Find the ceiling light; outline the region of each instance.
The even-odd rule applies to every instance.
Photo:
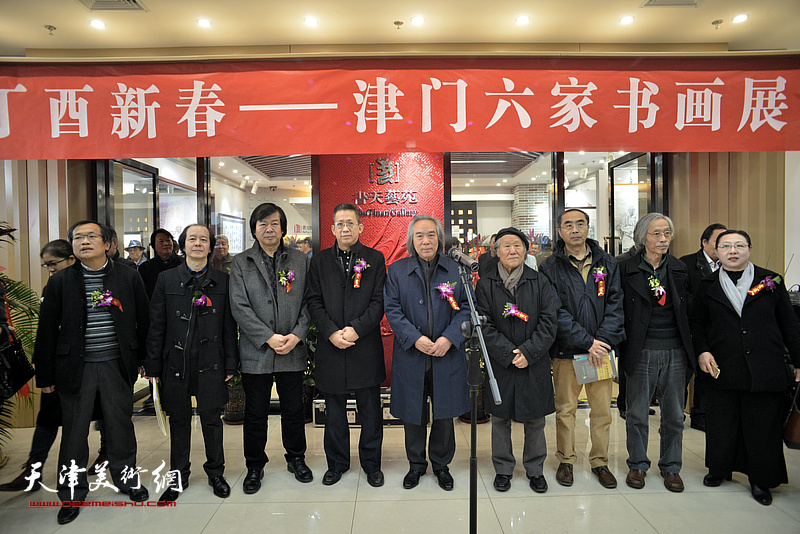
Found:
[[[732,19],[733,24],[734,23],[740,23],[744,22],[748,19],[748,15],[746,14],[741,14],[736,16]]]
[[[424,22],[424,17],[420,16],[413,16],[411,19],[412,24],[419,26],[423,24]]]
[[[245,189],[247,185],[247,179],[243,179],[240,183],[239,185],[240,189]]]
[[[233,169],[232,172],[235,174],[239,172],[237,169]]]
[[[521,16],[517,16],[515,20],[516,24],[520,25],[524,25],[529,23],[530,21],[530,16],[526,15],[519,15]]]
[[[496,186],[501,186],[501,183],[497,183]]]
[[[542,173],[541,173],[543,176],[547,174],[547,171],[542,171]]]
[[[584,155],[585,153],[586,152],[582,150],[580,151],[579,152],[580,155]]]
[[[475,164],[494,163],[498,163],[502,164],[507,162],[504,160],[461,160],[459,161],[451,161],[451,164]]]
[[[567,164],[569,160],[566,159],[562,162],[565,164]]]
[[[634,17],[630,15],[627,15],[620,18],[619,23],[623,25],[627,25],[630,24],[634,21]]]
[[[243,175],[243,179],[247,180],[251,177],[248,175]]]
[[[579,174],[578,171],[573,171],[573,175],[577,175]]]
[[[470,184],[468,183],[464,185],[466,186],[464,187],[470,187]]]
[[[625,153],[625,151],[623,150],[621,150],[617,153],[620,155],[624,155]]]
[[[507,183],[507,179],[503,179],[502,181],[503,183]]]
[[[470,179],[470,183],[474,183],[474,179]]]
[[[197,20],[198,27],[199,26],[203,28],[210,28],[211,26],[211,21],[207,19],[202,18]]]
[[[310,183],[308,181],[304,181],[304,185],[308,185]]]
[[[90,24],[93,28],[98,29],[104,29],[106,24],[102,21],[97,19],[90,20]]]
[[[224,161],[219,161],[218,166],[220,167],[224,167],[225,165]]]
[[[257,181],[255,184],[254,182],[252,189],[251,188],[251,192],[254,196],[257,192],[259,187]]]
[[[309,17],[305,17],[304,22],[307,26],[316,27],[318,24],[318,19],[315,17],[307,16]]]

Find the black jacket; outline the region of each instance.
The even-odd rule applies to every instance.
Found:
[[[714,272],[711,268],[706,258],[702,247],[698,252],[686,255],[679,259],[685,264],[687,270],[688,276],[689,304],[689,313],[691,313],[692,307],[692,300],[700,281]]]
[[[351,262],[347,276],[338,258],[336,246],[321,251],[312,257],[307,285],[306,299],[313,323],[317,326],[318,333],[315,360],[316,385],[321,391],[329,393],[345,393],[349,390],[358,389],[380,385],[386,378],[384,354],[380,325],[384,312],[383,292],[386,279],[385,259],[382,253],[358,242],[351,247]],[[359,337],[354,346],[344,349],[337,348],[329,340],[330,335],[347,326],[354,328]],[[361,258],[370,266],[362,272],[359,288],[355,288],[352,265]]]
[[[156,255],[139,266],[138,271],[145,284],[148,298],[152,297],[159,274],[169,269],[176,267],[184,262],[184,258],[173,254],[166,262]]]
[[[555,411],[549,352],[557,332],[557,316],[558,304],[552,286],[546,276],[525,266],[514,296],[505,288],[496,267],[479,280],[476,288],[478,313],[487,317],[487,323],[482,329],[502,400],[502,405],[495,405],[487,385],[484,396],[486,410],[500,418],[527,421],[543,417]],[[515,303],[520,311],[529,316],[527,322],[517,317],[502,317],[506,303]],[[514,349],[520,349],[530,365],[521,369],[513,365]]]
[[[644,272],[639,268],[643,250],[619,263],[621,285],[624,295],[624,310],[626,339],[620,346],[621,367],[628,373],[633,372],[635,364],[640,357],[644,345],[652,309],[656,303]],[[681,340],[687,355],[687,365],[694,369],[695,357],[688,321],[687,303],[688,297],[688,280],[685,265],[673,256],[667,255],[666,263],[667,271],[666,289],[671,299]]]
[[[800,324],[794,313],[785,287],[782,281],[773,291],[765,288],[752,295],[747,295],[740,318],[723,291],[718,275],[701,279],[696,293],[690,323],[696,355],[710,351],[720,369],[720,376],[715,380],[705,373],[698,374],[706,378],[709,387],[755,391],[784,391],[791,379],[784,359],[785,346],[795,366],[800,368]],[[766,276],[777,277],[776,273],[756,266],[753,287],[757,286]]]
[[[194,294],[191,275],[184,264],[160,274],[150,304],[150,327],[147,339],[147,358],[144,363],[147,376],[161,378],[162,405],[169,413],[185,396],[188,369],[186,359],[191,350],[198,350],[197,404],[200,411],[223,406],[229,400],[225,377],[236,373],[238,362],[237,326],[231,314],[228,287],[229,276],[210,267],[201,284],[201,292],[211,300],[211,306],[196,306],[192,305]]]
[[[565,254],[563,240],[558,240],[554,253],[539,268],[546,275],[555,288],[560,301],[560,307],[558,313],[558,334],[551,353],[555,357],[572,359],[573,354],[587,352],[595,338],[616,348],[625,338],[623,323],[623,299],[617,261],[601,249],[596,241],[590,239],[586,240],[592,252],[592,263],[586,283]],[[599,289],[593,273],[600,267],[605,268],[604,295],[599,297]]]
[[[82,263],[76,261],[73,265],[54,274],[44,288],[33,359],[36,366],[37,386],[41,388],[55,385],[57,391],[69,394],[79,393],[83,373],[86,326],[87,318],[85,288]],[[117,267],[112,260],[108,260],[104,282],[104,288],[111,291],[112,296],[120,301],[123,312],[114,306],[110,307],[121,354],[125,377],[132,386],[136,379],[138,368],[146,356],[145,341],[149,325],[149,303],[142,280],[137,271],[126,267]]]

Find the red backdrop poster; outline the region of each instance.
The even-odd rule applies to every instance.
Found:
[[[407,255],[406,244],[408,225],[416,214],[430,214],[443,222],[444,217],[444,169],[442,153],[405,152],[397,153],[334,155],[320,155],[319,160],[319,178],[314,183],[319,184],[320,244],[322,249],[333,246],[335,240],[332,230],[332,214],[335,206],[343,202],[350,202],[359,208],[364,229],[360,237],[362,244],[375,248],[384,254],[387,265]],[[390,379],[393,336],[385,317],[381,324],[387,373],[387,386]]]

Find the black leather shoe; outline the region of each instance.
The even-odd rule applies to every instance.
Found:
[[[213,493],[218,497],[222,498],[226,498],[230,496],[231,489],[229,485],[223,476],[217,476],[209,478],[208,483],[213,489]]]
[[[60,525],[67,524],[75,520],[81,511],[81,507],[62,507],[59,511],[57,515],[57,523]]]
[[[447,467],[435,472],[437,478],[438,484],[443,490],[447,491],[451,491],[454,486],[454,481]]]
[[[544,493],[548,490],[548,486],[545,478],[543,474],[542,476],[530,477],[530,486],[533,491],[537,493]]]
[[[181,492],[176,489],[170,486],[159,498],[159,502],[171,502],[176,501],[179,496],[180,496]]]
[[[143,487],[137,488],[132,488],[128,490],[128,494],[131,501],[136,502],[144,502],[149,498],[149,494],[147,488]]]
[[[367,480],[370,486],[375,487],[380,487],[384,485],[384,477],[383,472],[379,470],[372,473],[367,474]]]
[[[511,486],[511,475],[496,474],[493,484],[494,488],[498,491],[503,492],[510,490]]]
[[[728,473],[727,475],[719,476],[714,476],[710,474],[705,475],[703,479],[703,485],[707,487],[719,487],[723,481],[728,481],[732,480],[732,473]]]
[[[323,477],[322,481],[323,485],[330,486],[335,484],[340,481],[342,476],[342,472],[331,470],[327,470]]]
[[[751,493],[754,499],[759,503],[765,506],[771,505],[773,500],[770,490],[767,488],[762,488],[756,485],[751,483]]]
[[[287,461],[287,470],[295,475],[295,477],[299,482],[308,483],[313,480],[313,476],[312,472],[305,463],[304,458],[294,458]]]
[[[259,491],[261,487],[261,480],[264,476],[264,472],[263,468],[248,468],[247,474],[243,482],[243,492],[246,494],[253,494]]]
[[[420,477],[424,475],[424,472],[417,471],[412,468],[406,475],[403,480],[403,487],[406,489],[411,489],[417,486],[419,482]]]

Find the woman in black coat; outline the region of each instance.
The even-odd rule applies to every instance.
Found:
[[[496,406],[486,386],[485,407],[492,416],[492,459],[496,473],[494,487],[499,491],[508,491],[515,464],[511,441],[511,420],[522,421],[525,431],[525,442],[523,452],[523,464],[532,489],[539,494],[548,490],[542,467],[547,454],[544,432],[545,416],[555,411],[553,385],[551,377],[549,351],[557,332],[557,306],[553,287],[545,276],[524,265],[524,259],[528,249],[527,237],[515,228],[506,228],[498,232],[495,248],[498,252],[499,264],[479,279],[476,290],[478,312],[488,318],[483,331],[492,366],[503,403]]]
[[[779,275],[750,263],[751,242],[747,232],[729,229],[718,236],[716,246],[722,266],[718,273],[700,281],[693,300],[691,331],[700,369],[706,373],[707,393],[706,464],[710,472],[702,479],[705,486],[715,487],[730,479],[732,471],[738,471],[748,475],[753,497],[764,506],[772,503],[770,489],[788,481],[782,441],[782,426],[784,414],[784,393],[792,379],[800,382],[800,324],[792,309],[786,289]],[[797,369],[793,377],[789,374],[784,359],[784,347],[788,348],[793,363]]]
[[[237,370],[237,330],[229,306],[228,275],[210,267],[208,257],[214,247],[214,237],[204,225],[192,225],[185,228],[178,241],[186,256],[186,262],[159,274],[150,305],[150,328],[147,338],[147,358],[144,363],[147,378],[160,378],[163,409],[170,415],[170,470],[180,472],[180,480],[164,492],[159,501],[174,501],[188,484],[192,410],[191,396],[195,396],[204,439],[207,460],[203,466],[215,495],[222,498],[229,497],[230,488],[224,478],[223,426],[220,418],[223,406],[228,402],[227,382]]]

